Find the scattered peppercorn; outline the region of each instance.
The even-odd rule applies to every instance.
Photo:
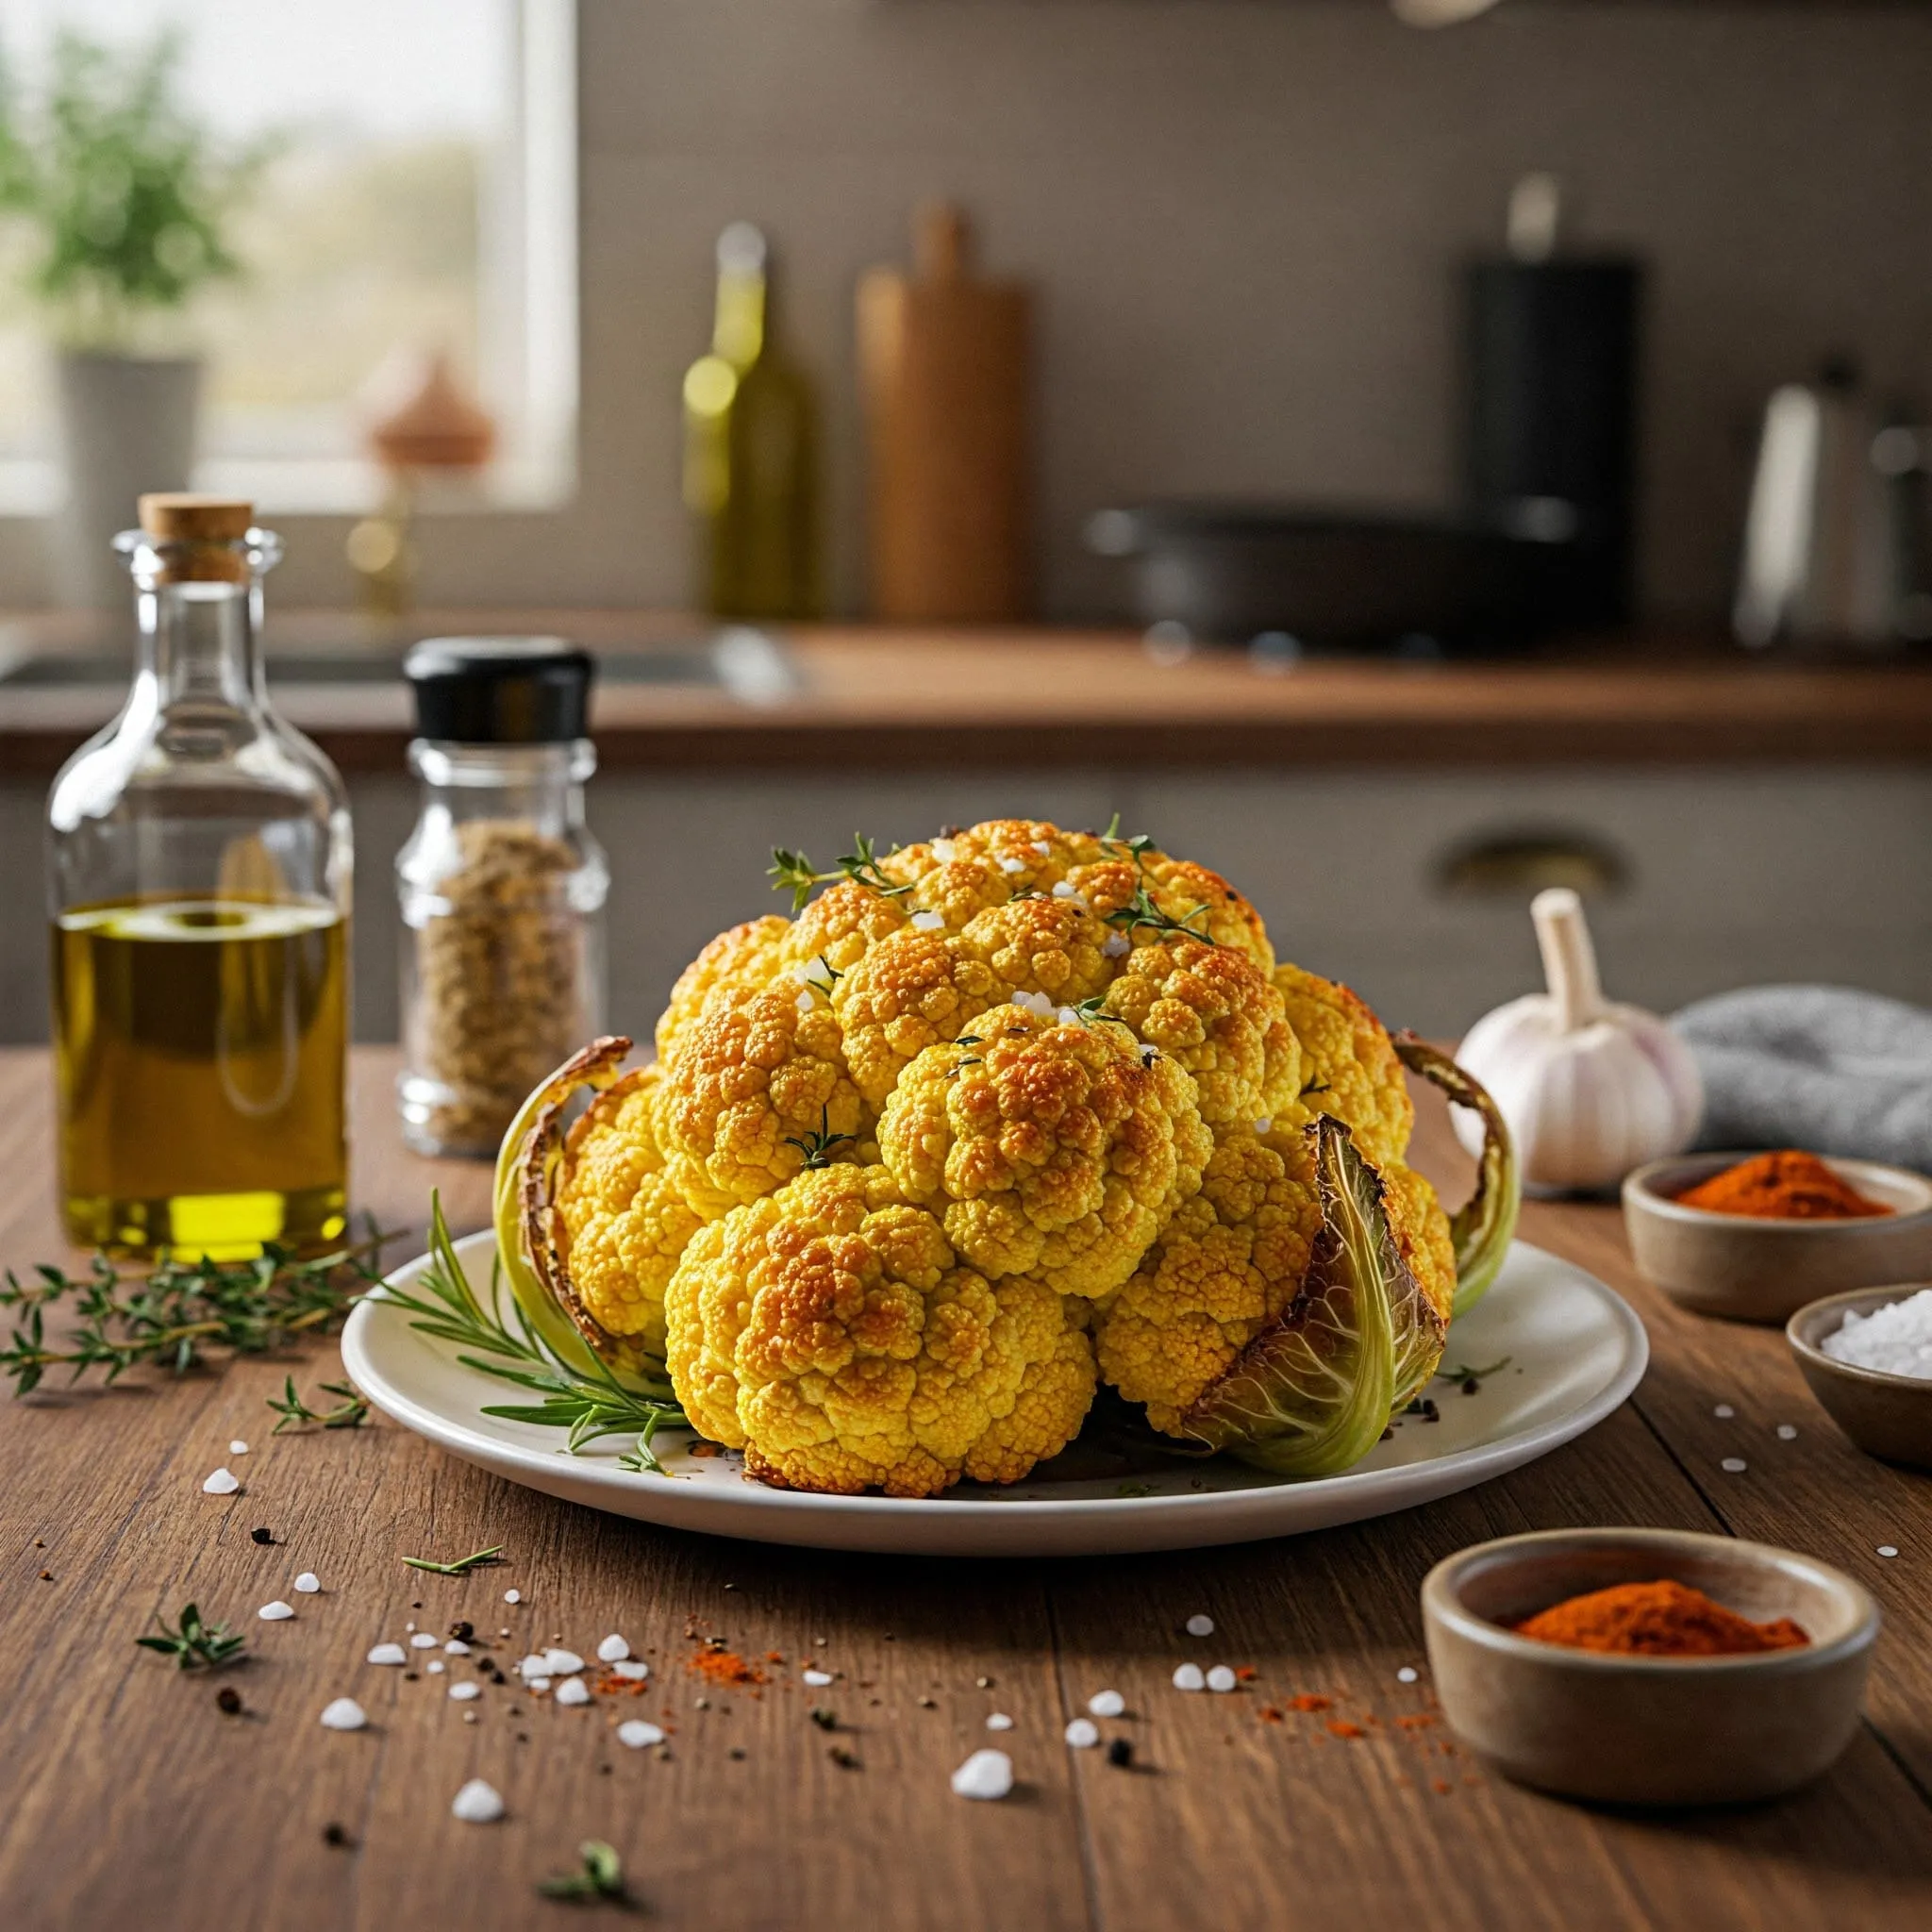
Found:
[[[273,1544],[275,1540],[271,1529],[265,1526],[258,1526],[251,1530],[251,1540],[258,1545],[265,1546]],[[329,1827],[334,1830],[341,1827]]]
[[[405,1681],[418,1681],[420,1674],[412,1671],[405,1672]]]
[[[329,1822],[323,1829],[323,1838],[325,1842],[333,1847],[346,1847],[352,1843],[345,1827],[339,1823]]]
[[[813,1707],[809,1714],[811,1722],[820,1728],[829,1731],[837,1729],[838,1722],[836,1711],[827,1707],[821,1706]]]
[[[458,1641],[467,1642],[475,1640],[475,1631],[473,1624],[466,1620],[458,1620],[449,1626],[449,1636]]]
[[[216,1701],[219,1708],[225,1713],[230,1715],[240,1714],[242,1709],[242,1700],[238,1690],[231,1686],[221,1688],[217,1694]]]
[[[1459,1385],[1460,1392],[1466,1396],[1477,1394],[1480,1385],[1478,1380],[1473,1374],[1463,1379]]]
[[[728,1754],[731,1758],[737,1760],[743,1760],[747,1755],[742,1747],[732,1747]]]
[[[843,1745],[836,1745],[830,1748],[828,1755],[831,1760],[841,1768],[848,1769],[859,1769],[859,1761],[856,1754]]]
[[[1131,1740],[1125,1738],[1114,1738],[1108,1747],[1108,1760],[1110,1765],[1121,1768],[1132,1767],[1133,1759],[1133,1746]]]
[[[39,1580],[51,1582],[55,1580],[53,1574],[48,1570],[43,1569],[39,1574]]]
[[[936,1700],[929,1696],[922,1696],[918,1701],[921,1707],[930,1709],[937,1708]]]

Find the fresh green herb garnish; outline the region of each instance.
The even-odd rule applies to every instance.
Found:
[[[408,1566],[434,1574],[456,1576],[465,1575],[476,1568],[493,1564],[500,1558],[504,1545],[498,1544],[448,1563],[416,1557],[407,1557],[400,1559]]]
[[[1070,1008],[1081,1025],[1091,1027],[1101,1023],[1118,1024],[1132,1032],[1129,1023],[1105,1009],[1107,994],[1100,994],[1081,1002]]]
[[[1509,1365],[1512,1357],[1506,1356],[1494,1363],[1481,1368],[1465,1365],[1451,1365],[1438,1369],[1436,1379],[1457,1383],[1463,1394],[1474,1394],[1484,1379]]]
[[[246,1639],[232,1632],[226,1624],[204,1624],[197,1607],[191,1602],[179,1612],[178,1626],[171,1628],[157,1613],[156,1620],[162,1635],[137,1637],[138,1645],[174,1657],[179,1669],[187,1671],[198,1668],[217,1669],[242,1659]]]
[[[649,1445],[659,1428],[684,1425],[685,1419],[667,1376],[641,1390],[625,1386],[594,1356],[591,1374],[565,1367],[540,1341],[522,1307],[511,1299],[512,1330],[502,1318],[502,1259],[493,1266],[488,1309],[474,1291],[455,1250],[438,1195],[433,1195],[430,1233],[431,1264],[409,1290],[391,1283],[383,1288],[383,1298],[405,1309],[416,1330],[472,1351],[457,1357],[466,1366],[541,1393],[538,1404],[484,1406],[483,1414],[567,1430],[567,1452],[576,1454],[591,1442],[609,1435],[635,1435],[634,1447],[618,1458],[620,1468],[663,1473]]]
[[[619,1855],[608,1842],[593,1840],[583,1841],[578,1848],[581,1866],[578,1872],[556,1875],[539,1882],[537,1890],[543,1897],[580,1903],[616,1903],[627,1907],[634,1905],[625,1882]]]
[[[1107,830],[1100,835],[1100,843],[1122,847],[1140,864],[1146,852],[1154,848],[1155,842],[1151,835],[1122,836],[1120,831],[1121,816],[1117,809],[1112,816]]]
[[[821,1128],[803,1136],[785,1137],[784,1143],[798,1148],[804,1156],[803,1167],[808,1170],[824,1169],[832,1164],[832,1149],[841,1143],[852,1142],[856,1137],[849,1134],[829,1132],[828,1108],[822,1107]]]
[[[267,1398],[267,1406],[280,1417],[272,1433],[278,1435],[288,1429],[315,1423],[326,1430],[359,1427],[370,1412],[370,1405],[349,1382],[321,1384],[321,1391],[343,1398],[338,1406],[320,1411],[310,1408],[299,1399],[291,1374],[285,1378],[285,1394],[282,1399]]]
[[[895,884],[885,876],[876,857],[874,840],[855,832],[854,851],[840,858],[832,870],[820,873],[803,852],[774,848],[774,863],[768,870],[775,891],[789,890],[792,892],[794,913],[802,910],[817,886],[844,878],[865,886],[886,897],[898,897],[912,891],[912,881]]]
[[[375,1261],[392,1236],[376,1233],[373,1227],[364,1241],[307,1260],[273,1245],[256,1259],[230,1263],[163,1261],[145,1274],[125,1273],[100,1255],[87,1275],[71,1275],[56,1265],[41,1264],[26,1283],[8,1271],[0,1291],[0,1307],[18,1310],[8,1345],[0,1349],[0,1371],[11,1377],[17,1396],[31,1392],[54,1367],[70,1368],[73,1381],[98,1368],[108,1384],[134,1366],[154,1365],[180,1374],[203,1363],[209,1348],[243,1355],[273,1353],[299,1335],[327,1333],[347,1312],[356,1298],[381,1278]],[[70,1310],[78,1320],[62,1346],[49,1346],[43,1322],[48,1308]]]

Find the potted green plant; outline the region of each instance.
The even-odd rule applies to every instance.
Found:
[[[225,233],[269,156],[268,143],[225,148],[198,123],[180,96],[182,38],[168,31],[135,48],[116,48],[64,29],[52,42],[43,79],[32,99],[10,73],[0,71],[0,212],[24,231],[24,292],[42,313],[57,358],[66,494],[57,547],[58,587],[67,602],[118,603],[126,591],[107,540],[134,521],[136,497],[143,491],[186,488],[192,458],[203,364],[187,347],[187,311],[200,290],[241,270]]]

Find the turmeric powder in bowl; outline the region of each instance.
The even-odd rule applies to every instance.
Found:
[[[1674,1197],[1679,1205],[1710,1212],[1757,1218],[1814,1221],[1873,1218],[1893,1214],[1893,1208],[1861,1194],[1816,1155],[1787,1148],[1756,1156],[1708,1177]]]
[[[1510,1626],[1519,1636],[1573,1648],[1624,1655],[1697,1657],[1752,1654],[1807,1646],[1810,1640],[1804,1628],[1789,1617],[1757,1624],[1733,1611],[1701,1591],[1668,1578],[1655,1581],[1624,1584],[1569,1598]]]

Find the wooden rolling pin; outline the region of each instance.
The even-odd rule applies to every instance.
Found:
[[[857,302],[859,375],[867,435],[871,605],[876,618],[915,623],[1020,621],[1030,613],[1029,292],[1019,283],[982,280],[972,274],[970,232],[964,214],[949,204],[922,207],[915,220],[915,273],[872,269],[859,281]]]

